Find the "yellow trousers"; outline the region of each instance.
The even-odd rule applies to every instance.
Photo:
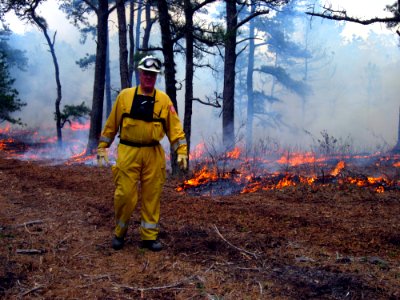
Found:
[[[130,218],[137,204],[139,195],[139,184],[140,182],[141,200],[141,218],[140,235],[142,240],[156,240],[159,231],[160,197],[166,176],[165,161],[165,154],[161,145],[150,147],[135,147],[119,144],[116,165],[112,167],[113,176],[116,187],[114,195],[114,204],[116,225],[114,234],[118,237],[124,237],[127,231]]]

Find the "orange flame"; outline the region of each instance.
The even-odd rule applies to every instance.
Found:
[[[194,150],[190,152],[189,156],[190,160],[198,159],[203,157],[205,152],[205,143],[201,143],[197,145],[196,146]]]
[[[299,153],[293,152],[295,153],[290,153],[286,155],[281,156],[281,158],[277,160],[277,163],[282,164],[287,164],[291,166],[297,166],[303,164],[315,163],[316,162],[320,161],[322,160],[316,158],[314,153],[310,152],[303,153]]]
[[[339,161],[334,170],[332,170],[330,174],[333,176],[337,176],[340,172],[345,166],[345,162],[343,161]]]
[[[7,124],[4,128],[0,128],[0,134],[6,134],[10,132],[10,128],[11,128],[10,124]]]
[[[74,131],[81,130],[89,130],[90,126],[90,122],[83,123],[77,122],[72,122],[70,126],[70,129]]]
[[[276,186],[277,189],[279,189],[290,186],[296,186],[296,183],[291,180],[287,174],[283,179],[280,180]]]
[[[228,152],[227,153],[227,157],[233,159],[238,159],[240,156],[241,152],[239,148],[237,147],[235,147],[232,151]]]

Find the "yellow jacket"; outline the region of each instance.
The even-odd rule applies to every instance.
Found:
[[[173,150],[180,154],[187,155],[187,145],[184,132],[180,121],[172,102],[167,94],[155,88],[155,101],[154,105],[153,116],[157,121],[153,121],[149,122],[128,117],[131,111],[134,96],[136,88],[126,88],[120,92],[114,104],[111,112],[106,122],[101,135],[98,148],[106,148],[110,146],[119,131],[121,140],[125,140],[133,143],[142,144],[152,144],[160,141],[166,134],[171,144]],[[142,94],[140,86],[138,87],[138,95]]]

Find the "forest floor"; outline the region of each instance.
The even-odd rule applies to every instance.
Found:
[[[0,298],[5,299],[400,299],[400,188],[378,193],[371,189],[349,184],[304,185],[225,196],[200,196],[175,191],[180,181],[168,178],[161,199],[161,228],[160,237],[165,247],[160,253],[139,249],[139,205],[133,214],[125,248],[116,252],[110,247],[114,223],[113,200],[114,187],[110,169],[82,164],[68,165],[53,165],[48,162],[34,162],[8,158],[2,153],[0,159]]]

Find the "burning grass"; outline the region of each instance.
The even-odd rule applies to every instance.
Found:
[[[319,185],[334,184],[340,186],[349,184],[364,188],[368,188],[380,193],[390,189],[400,190],[399,155],[385,155],[378,153],[371,155],[319,155],[315,153],[288,153],[279,155],[275,153],[268,158],[243,156],[240,148],[236,148],[231,152],[218,156],[213,154],[212,159],[198,160],[194,168],[193,176],[177,187],[177,192],[185,191],[194,195],[223,195],[254,192],[260,190],[282,189],[289,186],[308,185],[312,187]],[[365,172],[373,172],[371,174]]]
[[[194,195],[224,195],[250,193],[260,190],[267,190],[280,189],[290,186],[308,185],[314,188],[320,185],[334,184],[338,186],[351,184],[361,188],[367,188],[379,193],[392,189],[396,190],[400,189],[400,155],[380,153],[368,154],[349,154],[349,144],[342,142],[323,131],[317,145],[312,148],[317,151],[309,152],[289,151],[281,148],[276,143],[272,146],[264,143],[252,152],[248,153],[238,146],[231,151],[221,152],[217,151],[215,146],[200,143],[190,155],[192,168],[190,178],[179,184],[176,190]],[[85,152],[88,124],[72,123],[64,133],[63,147],[59,147],[56,138],[40,134],[38,130],[11,130],[9,126],[0,130],[0,150],[4,151],[8,156],[26,160],[51,161],[56,164],[67,164],[71,165],[81,163],[92,165],[96,163],[93,156],[86,156]]]

